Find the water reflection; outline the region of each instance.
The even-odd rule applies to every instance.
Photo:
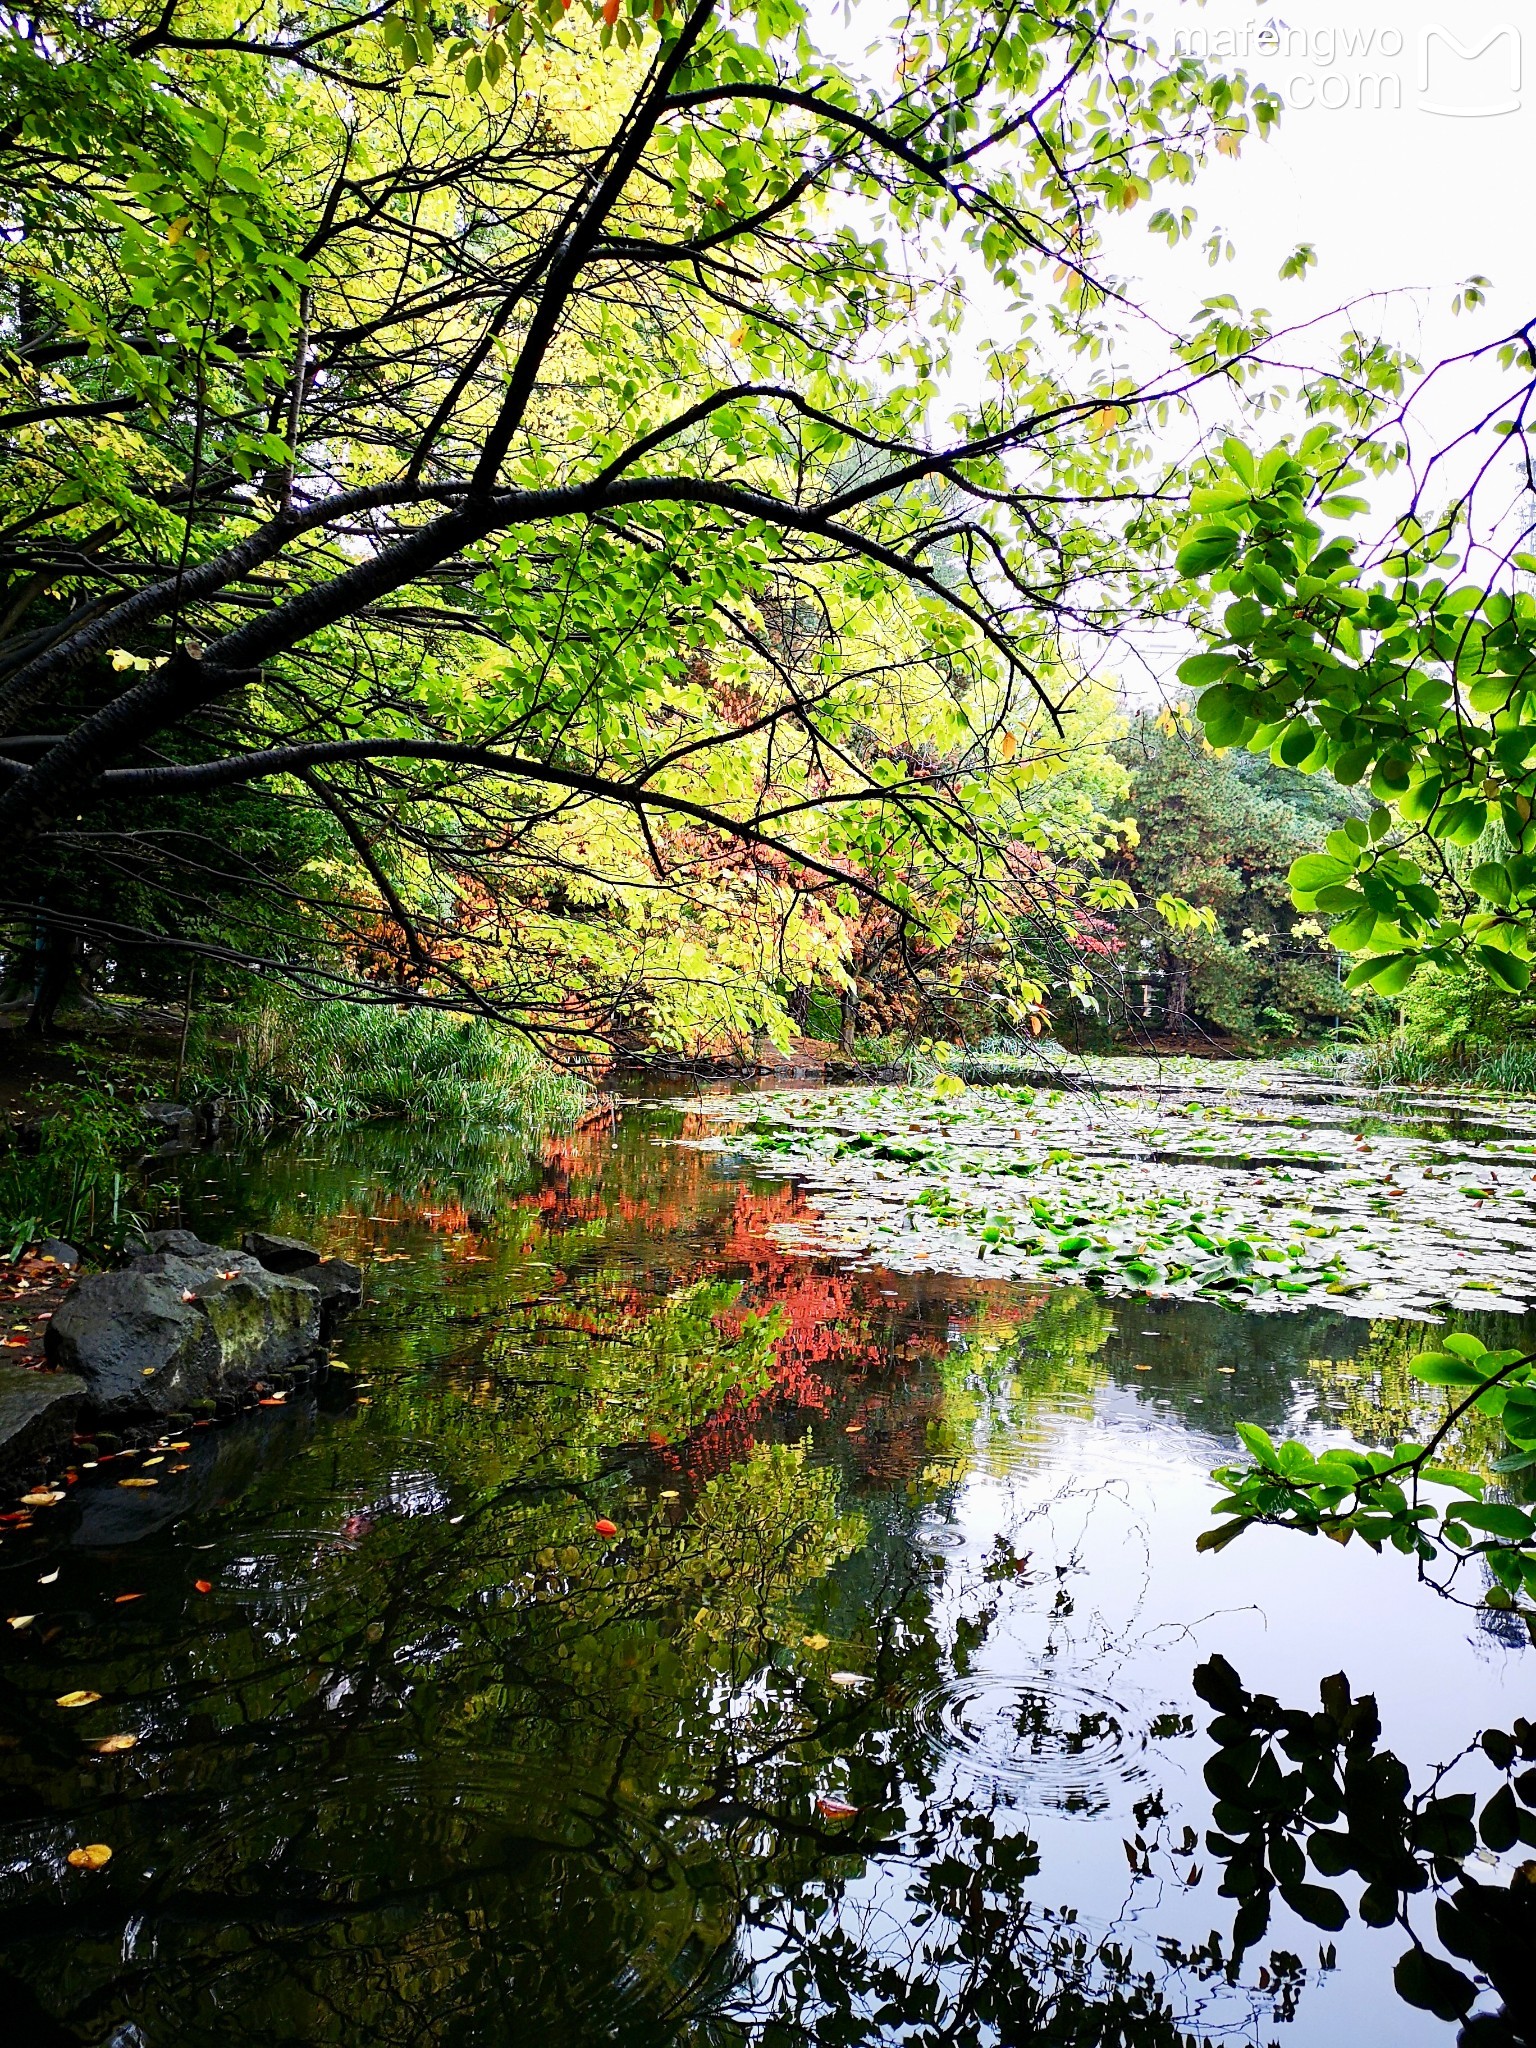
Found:
[[[1401,1943],[1358,1921],[1321,1933],[1278,1892],[1263,1937],[1239,1928],[1203,1766],[1221,1749],[1191,1675],[1215,1653],[1290,1696],[1344,1662],[1380,1695],[1407,1770],[1430,1768],[1483,1722],[1508,1726],[1520,1659],[1430,1599],[1405,1567],[1256,1533],[1247,1557],[1196,1558],[1215,1463],[1238,1415],[1277,1427],[1366,1426],[1405,1335],[1319,1315],[1251,1320],[1203,1303],[1153,1306],[1038,1286],[849,1272],[784,1248],[807,1196],[676,1141],[699,1131],[686,1105],[638,1104],[540,1144],[511,1139],[447,1157],[387,1129],[190,1164],[167,1197],[208,1236],[265,1221],[369,1264],[374,1291],[333,1374],[285,1407],[195,1437],[182,1474],[147,1493],[96,1482],[0,1549],[5,1611],[39,1617],[4,1643],[1,1963],[33,2038],[99,2043],[918,2042],[1184,2043],[1195,2038],[1448,2042],[1444,2023],[1393,1994]],[[82,1841],[112,1846],[105,1870],[71,1871],[64,1854]]]

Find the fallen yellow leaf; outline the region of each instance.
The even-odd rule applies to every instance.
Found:
[[[28,1506],[43,1506],[55,1504],[65,1498],[62,1492],[49,1489],[38,1489],[21,1496],[22,1504]]]
[[[158,1480],[153,1478],[137,1477],[129,1477],[118,1482],[120,1487],[129,1488],[148,1488],[158,1485]]]
[[[134,1733],[120,1733],[105,1737],[90,1740],[88,1744],[96,1753],[105,1755],[117,1753],[129,1750],[136,1746],[138,1738]]]
[[[110,1861],[113,1853],[108,1845],[98,1843],[72,1849],[68,1852],[67,1860],[72,1867],[94,1870],[102,1868]]]
[[[8,1617],[8,1625],[14,1630],[20,1631],[28,1627],[36,1619],[35,1615],[28,1614]]]
[[[77,1708],[96,1703],[102,1697],[97,1691],[78,1689],[57,1697],[56,1704],[62,1708]]]
[[[831,1639],[822,1633],[805,1634],[802,1638],[803,1645],[815,1651],[820,1651],[829,1647]]]

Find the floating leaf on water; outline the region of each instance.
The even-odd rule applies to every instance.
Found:
[[[37,1489],[20,1497],[22,1504],[29,1507],[50,1506],[61,1502],[65,1497],[63,1490]]]
[[[857,1807],[837,1799],[819,1795],[816,1802],[817,1811],[825,1818],[836,1820],[842,1820],[854,1817],[860,1811]]]
[[[594,1525],[595,1533],[605,1538],[618,1535],[617,1525],[605,1518],[599,1518]]]
[[[84,1707],[98,1702],[102,1696],[99,1692],[85,1689],[77,1689],[57,1697],[56,1705],[62,1708],[70,1709]]]
[[[829,1673],[830,1682],[846,1689],[855,1690],[867,1687],[870,1682],[867,1676],[845,1671]]]
[[[213,1589],[212,1582],[204,1579],[199,1579],[193,1583],[195,1591],[200,1594],[209,1594]]]
[[[67,1855],[67,1862],[75,1868],[93,1870],[103,1868],[111,1859],[113,1852],[108,1845],[96,1843],[71,1849]]]
[[[122,1479],[117,1482],[121,1488],[147,1488],[157,1486],[159,1481],[154,1478],[148,1478],[140,1476],[135,1476]]]
[[[59,1577],[59,1568],[55,1568],[53,1571],[39,1576],[38,1583],[42,1585],[49,1585],[55,1583]]]
[[[811,1650],[819,1652],[829,1647],[830,1643],[830,1638],[823,1634],[817,1633],[803,1635],[802,1640],[803,1645]]]
[[[13,1630],[20,1631],[28,1628],[37,1617],[32,1614],[11,1616],[7,1618],[8,1624]]]
[[[135,1747],[139,1739],[137,1735],[130,1733],[119,1733],[104,1737],[88,1739],[87,1745],[96,1753],[104,1755],[124,1752]]]

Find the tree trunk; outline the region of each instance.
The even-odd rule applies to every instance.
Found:
[[[1170,960],[1167,971],[1166,988],[1166,1029],[1171,1036],[1184,1037],[1188,1027],[1188,997],[1190,976],[1188,964],[1175,958]]]
[[[48,923],[39,923],[34,955],[35,977],[25,1030],[29,1036],[44,1036],[50,1031],[58,1011],[67,998],[81,996],[79,946],[77,936]]]
[[[859,992],[855,989],[842,992],[839,1039],[840,1049],[845,1052],[852,1052],[857,1034],[859,1009]]]

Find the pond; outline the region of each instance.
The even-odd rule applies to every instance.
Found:
[[[1473,1738],[1536,1711],[1536,1654],[1508,1616],[1441,1598],[1408,1559],[1259,1527],[1217,1554],[1197,1552],[1240,1419],[1307,1438],[1391,1443],[1416,1398],[1405,1364],[1440,1320],[1375,1312],[1370,1280],[1297,1263],[1321,1288],[1253,1314],[1169,1280],[1028,1269],[1018,1245],[928,1227],[883,1248],[870,1180],[842,1188],[814,1134],[872,1114],[854,1094],[753,1099],[684,1091],[601,1103],[575,1131],[459,1146],[383,1126],[187,1159],[163,1183],[165,1214],[221,1242],[256,1224],[307,1235],[369,1267],[369,1298],[315,1384],[160,1450],[153,1488],[147,1458],[98,1461],[63,1505],[3,1539],[1,1648],[0,1965],[15,2039],[151,2048],[200,2044],[798,2043],[1447,2044],[1457,2035],[1402,1957],[1442,1955],[1448,1860],[1361,1920],[1359,1877],[1292,1871],[1323,1806],[1278,1844],[1286,1758],[1231,1775],[1267,1741],[1259,1695],[1343,1729],[1382,1830],[1433,1862],[1410,1801],[1442,1786],[1480,1807],[1505,1781]],[[1522,1118],[1325,1097],[1318,1122],[1360,1144],[1440,1147],[1475,1188],[1522,1157]],[[1501,1342],[1536,1341],[1519,1286],[1455,1321]],[[1257,1904],[1238,1825],[1245,1799],[1281,1883]],[[1532,1851],[1463,1845],[1455,1864],[1502,1888]],[[1504,1973],[1488,2040],[1529,2040],[1529,2017]],[[1340,1672],[1380,1713],[1375,1727],[1320,1686]],[[1155,1133],[1137,1156],[1165,1181],[1182,1169]],[[105,1868],[72,1868],[71,1847],[110,1846]],[[1504,1277],[1536,1287],[1513,1237]]]

